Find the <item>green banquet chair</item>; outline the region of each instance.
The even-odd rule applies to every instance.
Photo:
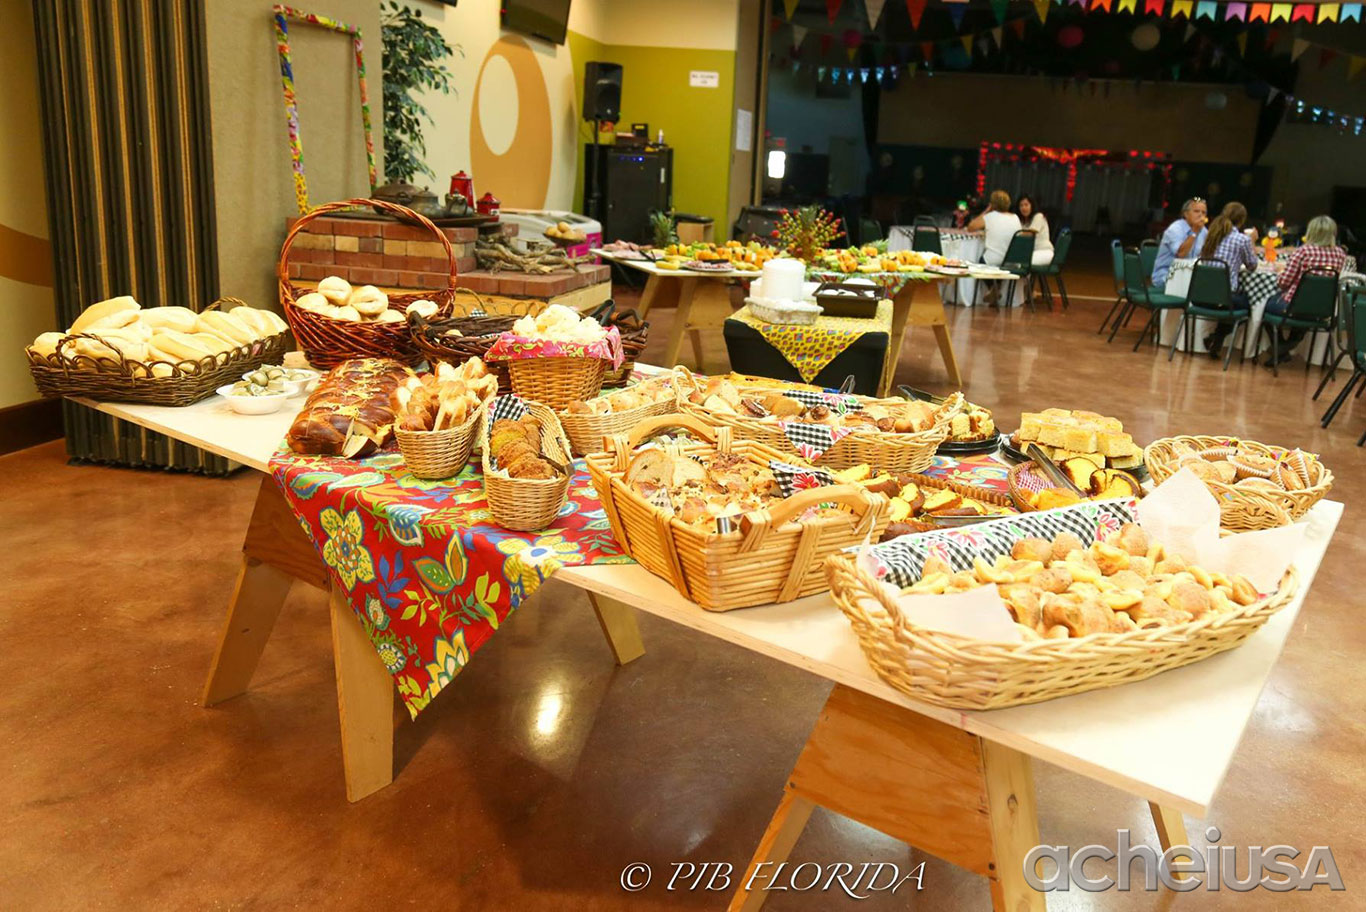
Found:
[[[1160,242],[1155,239],[1146,239],[1140,243],[1139,252],[1143,278],[1150,282],[1152,275],[1159,249]]]
[[[1063,228],[1059,234],[1054,245],[1054,255],[1050,263],[1036,265],[1031,263],[1026,291],[1032,301],[1033,294],[1032,286],[1036,277],[1052,310],[1052,297],[1047,281],[1050,276],[1054,278],[1064,310],[1069,309],[1070,303],[1062,276],[1072,241],[1072,233],[1070,228]]]
[[[1321,426],[1327,428],[1356,385],[1366,379],[1366,287],[1354,289],[1349,297],[1346,308],[1347,316],[1348,343],[1344,353],[1350,356],[1353,370],[1346,384],[1334,399],[1321,419]],[[1366,388],[1365,382],[1358,391]],[[1362,439],[1366,441],[1366,433]]]
[[[1111,244],[1113,276],[1116,297],[1114,303],[1107,314],[1098,330],[1098,334],[1102,333],[1109,324],[1112,318],[1117,319],[1128,307],[1124,268],[1124,253],[1120,239],[1114,238]]]
[[[1351,336],[1352,329],[1350,324],[1351,310],[1349,303],[1356,294],[1366,291],[1366,285],[1357,278],[1340,281],[1339,302],[1334,340],[1336,344],[1337,353],[1331,362],[1325,362],[1326,366],[1319,384],[1311,399],[1316,401],[1328,384],[1336,379],[1336,372],[1341,361],[1352,353]]]
[[[1173,358],[1179,341],[1185,333],[1187,353],[1193,351],[1197,320],[1203,319],[1219,323],[1232,323],[1232,328],[1229,337],[1228,348],[1223,360],[1223,370],[1227,372],[1239,327],[1245,325],[1250,317],[1250,309],[1246,307],[1236,308],[1232,300],[1228,264],[1213,258],[1200,258],[1194,266],[1180,325],[1171,345],[1169,361]],[[1239,347],[1240,365],[1245,359],[1244,347]]]
[[[939,228],[931,222],[930,224],[923,224],[918,217],[912,228],[912,251],[924,252],[942,256],[943,254]]]
[[[1336,273],[1326,268],[1309,269],[1302,275],[1293,298],[1284,314],[1263,313],[1262,328],[1271,341],[1273,375],[1278,376],[1280,337],[1278,330],[1282,328],[1305,330],[1309,332],[1309,346],[1305,355],[1307,373],[1314,345],[1319,332],[1328,332],[1330,355],[1336,316],[1338,277]]]
[[[1002,279],[989,279],[984,281],[1010,281],[1005,307],[1009,309],[1013,304],[1016,282],[1020,279],[1027,277],[1032,266],[1032,257],[1035,240],[1035,232],[1028,230],[1018,230],[1012,237],[999,268],[1010,273],[1014,278],[1010,280]],[[975,305],[983,280],[978,278],[974,294]],[[1027,297],[1026,301],[1032,313],[1034,309],[1032,297]]]
[[[1147,307],[1151,314],[1132,349],[1136,352],[1150,331],[1155,345],[1159,337],[1158,325],[1163,311],[1185,307],[1185,298],[1150,290],[1144,279],[1140,254],[1135,252],[1125,252],[1124,260],[1126,295],[1130,303],[1122,320],[1117,320],[1110,337],[1111,341],[1122,323],[1127,323],[1128,316],[1140,307]]]

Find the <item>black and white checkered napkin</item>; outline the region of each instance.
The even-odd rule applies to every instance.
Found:
[[[853,428],[837,428],[822,424],[793,421],[780,422],[780,426],[788,439],[804,459],[811,460],[817,459],[844,437],[853,432]]]
[[[790,497],[803,490],[835,484],[833,476],[829,471],[808,466],[798,466],[771,459],[769,466],[778,483],[784,498]]]
[[[501,420],[519,420],[528,413],[529,409],[521,398],[515,394],[506,394],[495,399],[490,407],[488,419],[491,427],[494,422]]]
[[[1018,515],[974,524],[968,527],[903,536],[868,548],[867,556],[880,578],[898,587],[908,586],[919,580],[926,558],[932,554],[945,561],[954,571],[972,569],[973,557],[981,557],[990,564],[999,556],[1009,554],[1014,543],[1024,537],[1036,537],[1050,540],[1063,531],[1075,533],[1088,547],[1100,533],[1116,532],[1125,523],[1135,521],[1136,501],[1128,499],[1084,503],[1065,508]]]
[[[843,395],[836,392],[830,392],[811,390],[791,389],[782,391],[784,396],[797,400],[809,408],[821,405],[825,405],[837,414],[842,414],[852,411],[857,411],[863,408],[862,404],[856,397]]]

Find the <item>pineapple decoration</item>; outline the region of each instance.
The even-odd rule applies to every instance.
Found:
[[[809,263],[815,260],[832,241],[844,234],[840,220],[832,213],[812,204],[795,210],[782,209],[780,220],[772,234],[778,246],[794,257]]]
[[[663,248],[677,241],[677,236],[674,219],[669,212],[656,210],[651,212],[649,216],[649,221],[653,246],[657,248]]]

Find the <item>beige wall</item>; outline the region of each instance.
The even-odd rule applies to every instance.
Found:
[[[297,213],[270,0],[206,0],[206,21],[221,289],[254,305],[269,305],[277,300],[274,275],[286,218]],[[349,36],[297,21],[290,24],[290,40],[310,203],[314,205],[368,194],[369,186],[354,60]],[[369,97],[382,183],[382,50],[377,0],[311,0],[304,9],[360,27],[364,41]]]
[[[1238,87],[1146,82],[1136,90],[1132,82],[1112,81],[1108,96],[1101,82],[1094,96],[1089,88],[1069,85],[1065,93],[1047,78],[938,73],[932,78],[903,79],[895,90],[883,91],[879,116],[880,142],[948,147],[976,147],[983,139],[1072,148],[1139,149],[1168,152],[1180,161],[1247,162],[1251,150],[1258,108]],[[1224,110],[1210,110],[1205,97],[1214,90],[1228,97]]]
[[[40,333],[56,328],[51,281],[43,165],[39,93],[31,5],[27,0],[0,0],[0,35],[6,39],[0,57],[0,132],[4,137],[0,144],[0,342],[0,409],[38,398],[24,361],[23,345]],[[47,262],[33,265],[35,253]]]

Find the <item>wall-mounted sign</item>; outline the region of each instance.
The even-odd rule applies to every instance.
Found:
[[[690,71],[689,80],[690,87],[711,88],[719,88],[719,72],[715,71]]]

